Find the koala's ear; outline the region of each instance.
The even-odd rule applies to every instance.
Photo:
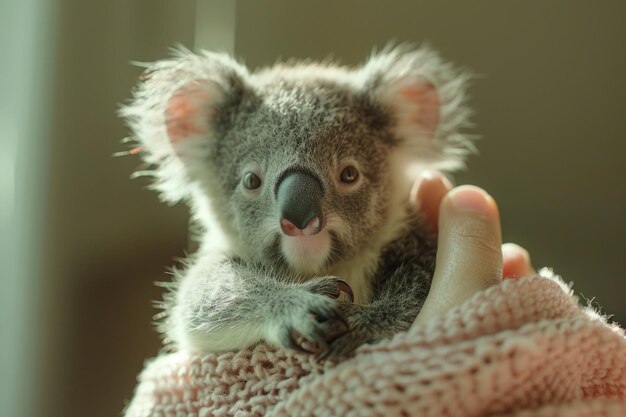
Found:
[[[214,81],[202,79],[192,81],[173,92],[167,101],[164,112],[166,132],[167,136],[175,151],[179,153],[184,157],[185,149],[184,141],[188,141],[197,138],[210,138],[214,135],[213,124],[216,118],[217,108],[225,101],[226,89]]]
[[[405,146],[414,161],[437,169],[452,170],[463,166],[464,156],[474,149],[471,142],[472,136],[462,131],[471,126],[470,120],[471,112],[466,103],[466,92],[469,76],[443,61],[438,54],[428,48],[422,47],[417,49],[403,45],[398,47],[388,48],[372,56],[360,70],[365,93],[376,103],[383,106],[390,114],[392,121],[391,128],[395,137]]]
[[[229,117],[237,108],[246,93],[251,93],[247,84],[248,76],[247,69],[225,54],[206,52],[196,54],[180,48],[172,59],[160,61],[147,65],[147,69],[142,76],[142,81],[134,92],[133,101],[121,109],[120,114],[127,120],[143,160],[154,170],[141,171],[136,175],[147,175],[155,177],[153,188],[157,189],[165,200],[175,202],[188,196],[194,183],[194,171],[206,166],[206,156],[215,149],[218,133],[216,128],[220,122],[220,118]]]

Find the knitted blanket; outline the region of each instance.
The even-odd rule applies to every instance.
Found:
[[[626,417],[626,341],[623,330],[607,322],[592,310],[580,308],[569,287],[556,278],[538,276],[508,281],[480,293],[443,316],[435,318],[387,341],[360,347],[352,358],[337,363],[327,362],[319,363],[309,355],[284,351],[264,345],[240,352],[197,356],[181,352],[159,356],[148,363],[141,375],[134,396],[125,413],[125,417],[172,416],[360,416],[615,416]]]

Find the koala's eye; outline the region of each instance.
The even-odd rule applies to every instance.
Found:
[[[261,179],[255,174],[251,172],[248,172],[244,175],[243,180],[243,185],[246,189],[250,190],[254,190],[260,187],[261,185]]]
[[[357,169],[353,166],[349,165],[344,168],[341,172],[340,176],[340,180],[344,183],[351,183],[355,182],[358,178],[359,177],[359,173]]]

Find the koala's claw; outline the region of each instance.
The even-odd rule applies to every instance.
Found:
[[[290,340],[292,345],[292,349],[297,350],[301,352],[313,354],[326,351],[328,349],[328,345],[324,339],[324,338],[319,335],[321,334],[315,333],[312,341],[295,330],[290,331]]]
[[[328,350],[329,344],[348,330],[349,325],[340,308],[340,303],[330,297],[332,289],[343,288],[342,281],[338,279],[331,280],[325,278],[305,283],[293,292],[287,301],[278,321],[271,328],[269,338],[281,347],[317,355]],[[336,290],[338,295],[340,290]]]
[[[337,277],[326,277],[309,283],[308,288],[311,292],[327,296],[336,300],[344,292],[349,298],[352,303],[354,300],[354,294],[349,284],[345,281]]]
[[[353,291],[347,282],[344,281],[338,278],[337,282],[337,286],[339,291],[345,293],[349,297],[350,301],[350,302],[354,302],[354,295]]]
[[[281,334],[280,337],[280,345],[284,348],[303,353],[315,353],[321,350],[326,350],[328,346],[326,342],[319,335],[317,331],[309,332],[306,335],[290,326],[287,326]]]
[[[318,355],[329,350],[329,345],[334,340],[347,332],[348,326],[344,318],[336,314],[334,314],[321,320],[318,316],[310,318],[312,326],[304,326],[299,329],[289,326],[283,331],[280,340],[282,347],[300,352]]]

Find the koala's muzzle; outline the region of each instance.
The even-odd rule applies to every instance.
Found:
[[[305,171],[296,170],[288,172],[280,178],[276,188],[276,194],[279,211],[281,228],[284,234],[288,236],[313,235],[321,231],[323,224],[323,217],[321,207],[323,192],[319,179]]]

